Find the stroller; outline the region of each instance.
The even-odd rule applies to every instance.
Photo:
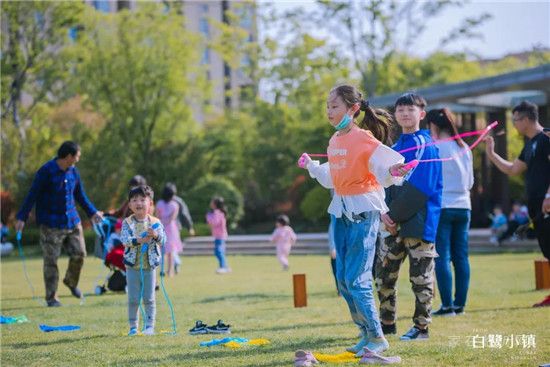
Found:
[[[124,247],[118,234],[122,225],[122,221],[114,217],[107,216],[102,223],[93,226],[97,235],[96,240],[96,244],[94,252],[95,256],[104,260],[104,265],[110,270],[101,285],[96,282],[95,294],[100,295],[106,292],[108,289],[114,292],[118,292],[125,291],[126,287],[126,281],[125,266],[123,262]]]
[[[110,270],[102,285],[96,285],[95,292],[96,295],[100,295],[106,292],[108,289],[114,292],[121,292],[126,290],[126,279],[125,266],[123,262],[124,251],[124,247],[120,240],[115,240],[112,249],[107,254],[104,261],[105,266]]]

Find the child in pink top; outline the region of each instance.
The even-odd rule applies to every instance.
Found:
[[[223,197],[216,197],[211,200],[210,205],[211,210],[206,217],[207,222],[211,229],[212,236],[214,237],[214,254],[218,260],[219,264],[219,267],[215,273],[224,274],[231,272],[231,268],[228,267],[225,254],[226,248],[225,242],[227,238],[226,215],[226,210]]]
[[[297,238],[295,233],[289,225],[289,220],[288,216],[284,215],[279,215],[276,220],[276,228],[273,233],[271,238],[271,242],[276,244],[277,258],[281,264],[284,270],[288,270],[289,264],[288,259],[292,245],[296,243]]]
[[[167,184],[163,190],[162,195],[162,200],[157,202],[156,211],[156,216],[159,218],[165,229],[166,235],[165,251],[166,259],[165,263],[166,269],[166,275],[171,278],[174,274],[174,257],[183,249],[183,244],[181,240],[179,228],[177,224],[177,219],[179,207],[177,203],[174,199],[175,191],[173,184]]]

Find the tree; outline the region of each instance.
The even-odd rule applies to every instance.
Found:
[[[380,75],[385,67],[400,53],[408,54],[418,37],[426,30],[425,25],[428,20],[439,15],[443,10],[451,6],[458,6],[462,3],[446,0],[424,1],[420,2],[413,0],[402,1],[362,0],[343,2],[338,2],[327,0],[319,0],[320,11],[316,16],[318,26],[330,30],[342,43],[345,49],[350,50],[354,67],[361,76],[361,84],[369,96],[379,93],[381,88]],[[483,13],[476,17],[463,19],[460,25],[442,38],[438,48],[462,38],[478,38],[482,36],[474,31],[483,22],[490,18],[489,14]],[[402,39],[399,34],[406,34]]]
[[[1,97],[3,126],[2,131],[2,150],[4,161],[9,160],[9,166],[2,165],[2,186],[12,190],[17,188],[16,173],[24,180],[29,169],[25,160],[26,156],[33,157],[31,153],[36,145],[32,140],[38,135],[51,133],[42,120],[47,117],[48,105],[56,103],[64,98],[64,87],[68,78],[68,72],[59,53],[70,42],[69,30],[78,24],[83,8],[82,3],[32,1],[18,2],[4,1],[0,3],[2,16],[1,53]],[[34,164],[32,158],[30,164]]]
[[[185,30],[183,16],[156,3],[141,3],[134,12],[124,11],[113,14],[98,13],[91,8],[86,10],[82,30],[78,32],[76,45],[71,49],[75,77],[74,92],[83,95],[84,103],[102,114],[107,120],[99,139],[89,153],[91,161],[84,173],[96,176],[96,181],[103,184],[96,189],[100,195],[107,191],[111,193],[123,191],[127,179],[138,172],[147,177],[155,170],[151,165],[153,152],[167,141],[173,144],[184,143],[193,135],[196,128],[191,106],[203,106],[205,97],[203,91],[207,90],[204,73],[199,65],[197,47],[198,37]],[[168,159],[178,160],[177,156]]]

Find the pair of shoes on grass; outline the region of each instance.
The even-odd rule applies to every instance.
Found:
[[[218,320],[216,324],[212,326],[205,325],[201,320],[198,320],[193,328],[188,331],[190,335],[213,334],[230,334],[231,332],[229,324],[224,324],[222,320]]]

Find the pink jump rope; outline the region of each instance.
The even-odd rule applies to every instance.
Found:
[[[439,144],[440,142],[451,141],[464,137],[479,135],[479,136],[473,144],[461,150],[459,154],[452,157],[418,160],[416,159],[412,160],[402,167],[407,170],[411,170],[420,163],[437,162],[449,161],[454,159],[458,156],[462,155],[467,151],[473,150],[487,135],[498,123],[496,120],[484,129],[466,132],[443,139],[420,145],[408,148],[398,151],[398,153],[403,153],[419,149],[425,147]],[[306,154],[311,157],[328,157],[328,154],[313,154],[303,153],[297,163],[300,168],[305,168],[305,156]],[[397,177],[398,173],[392,170],[392,175]]]

